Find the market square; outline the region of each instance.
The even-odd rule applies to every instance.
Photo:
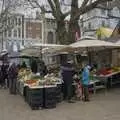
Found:
[[[120,0],[0,0],[0,109],[0,116],[1,120],[49,120],[90,120],[120,120],[120,67]]]

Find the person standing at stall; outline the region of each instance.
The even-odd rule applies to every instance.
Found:
[[[72,84],[73,80],[74,70],[72,63],[72,61],[68,61],[67,64],[63,65],[61,68],[62,80],[63,78],[64,84],[64,99],[66,100],[67,99],[69,103],[73,103],[74,101],[72,99]]]
[[[82,83],[83,91],[84,99],[83,99],[85,102],[90,101],[89,98],[89,88],[88,90],[89,83],[90,79],[89,81],[90,70],[90,66],[89,65],[85,65],[84,69],[83,67],[82,76]]]
[[[16,94],[16,87],[17,77],[18,71],[17,67],[15,63],[12,63],[9,67],[8,72],[9,84],[9,88],[10,94]]]

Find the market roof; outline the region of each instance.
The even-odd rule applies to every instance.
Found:
[[[58,50],[65,48],[67,45],[52,44],[44,44],[38,43],[40,44],[34,44],[31,46],[24,48],[26,49],[21,50],[21,54],[24,55],[28,56],[26,55],[31,56],[40,56],[42,52],[43,54],[46,53],[52,53],[57,51]]]
[[[88,40],[84,39],[83,40],[79,40],[79,41],[72,44],[70,46],[75,48],[79,48],[82,47],[80,48],[89,47],[107,47],[114,46],[112,43],[100,40],[95,39],[97,40],[93,39],[88,39],[90,40],[86,39]]]

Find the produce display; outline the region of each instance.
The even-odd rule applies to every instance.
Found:
[[[57,76],[56,78],[54,74],[53,73],[49,74],[48,74],[44,77],[39,77],[41,76],[32,73],[30,69],[21,69],[18,74],[18,80],[19,80],[30,86],[39,86],[50,85],[54,85],[58,83],[59,82],[61,82],[59,78]]]
[[[115,67],[111,68],[105,68],[98,71],[97,70],[97,75],[106,75],[111,74],[115,72],[120,72],[120,67]]]

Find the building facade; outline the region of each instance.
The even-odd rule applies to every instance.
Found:
[[[55,30],[56,32],[56,24],[54,19],[47,18],[45,15],[42,15],[37,12],[36,14],[36,18],[27,18],[22,14],[16,14],[15,16],[13,28],[12,28],[8,30],[3,33],[3,39],[4,43],[3,44],[3,48],[8,50],[9,52],[14,51],[18,51],[24,46],[29,46],[36,43],[56,43]],[[8,21],[7,24],[10,24],[10,21]]]
[[[96,35],[96,31],[101,27],[106,27],[112,29],[114,29],[120,19],[120,8],[119,4],[117,5],[115,1],[113,5],[113,3],[110,3],[99,5],[95,8],[88,12],[84,14],[80,20],[80,27],[82,32],[82,36],[92,36],[97,37]]]

